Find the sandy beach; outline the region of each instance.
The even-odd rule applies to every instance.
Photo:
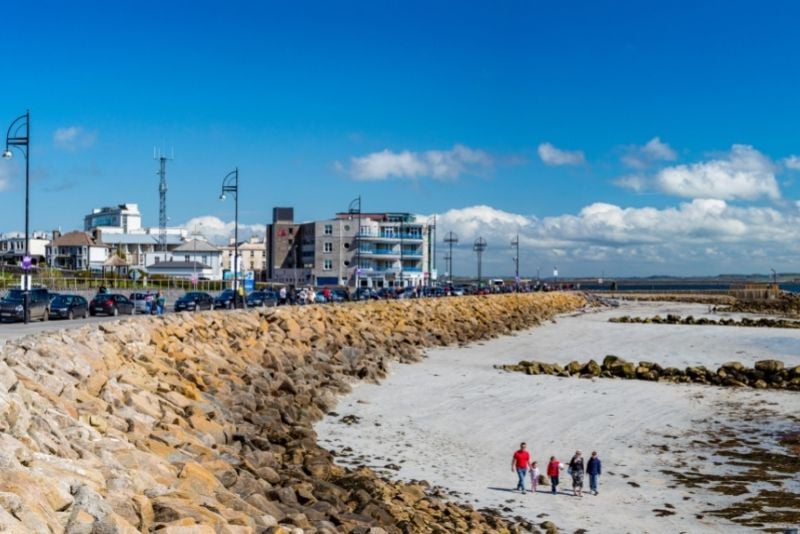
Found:
[[[722,492],[680,478],[685,472],[705,480],[711,475],[736,476],[751,465],[732,460],[731,449],[741,455],[781,449],[777,444],[781,433],[800,427],[800,395],[790,392],[604,379],[557,378],[499,371],[493,365],[515,363],[522,359],[561,363],[602,359],[608,353],[632,360],[646,360],[669,366],[704,365],[712,368],[735,359],[750,367],[757,359],[776,358],[790,365],[800,365],[800,330],[756,328],[607,323],[610,317],[672,314],[739,318],[742,314],[710,314],[707,305],[644,303],[624,303],[618,308],[596,310],[565,316],[534,329],[472,346],[430,350],[425,361],[412,365],[395,365],[388,379],[380,385],[361,384],[341,400],[335,412],[316,425],[321,444],[336,452],[342,465],[368,465],[398,479],[422,479],[447,489],[454,498],[480,508],[489,507],[539,523],[550,519],[565,532],[741,532],[752,531],[752,527],[732,522],[719,512],[761,490],[800,493],[798,477],[765,474],[751,483],[717,481]],[[603,465],[599,496],[572,497],[570,478],[564,473],[557,497],[546,488],[524,495],[512,492],[517,480],[510,468],[511,455],[521,441],[525,441],[543,470],[551,454],[566,463],[576,449],[599,452]],[[722,450],[715,436],[731,436],[750,440]],[[340,419],[354,415],[349,426]],[[778,519],[767,527],[785,526]]]

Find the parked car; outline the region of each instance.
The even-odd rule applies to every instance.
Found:
[[[190,311],[211,310],[214,304],[214,299],[208,293],[202,292],[188,292],[175,301],[174,309],[176,312],[185,311]]]
[[[90,301],[89,310],[90,315],[94,316],[98,314],[117,316],[121,314],[130,315],[134,315],[134,303],[125,296],[120,294],[99,293]]]
[[[213,308],[216,309],[221,308],[232,309],[234,305],[234,299],[235,293],[233,289],[227,289],[223,291],[213,299]]]
[[[86,318],[89,314],[89,305],[86,299],[82,296],[69,294],[59,294],[52,299],[50,303],[49,317],[52,319],[63,319]]]
[[[0,303],[0,320],[24,321],[25,317],[24,307],[23,305],[25,292],[21,289],[11,289],[6,295]],[[28,309],[27,314],[28,320],[39,319],[46,322],[49,318],[50,300],[48,290],[44,288],[36,288],[29,290]]]
[[[375,291],[370,288],[359,288],[354,292],[352,296],[353,300],[377,300],[379,297]]]
[[[136,314],[139,313],[146,314],[148,310],[147,299],[149,294],[150,299],[151,309],[152,311],[152,306],[155,302],[155,295],[151,293],[131,293],[129,298],[134,304]]]
[[[246,298],[246,305],[249,307],[257,307],[276,306],[278,302],[278,295],[273,291],[266,290],[262,291],[252,291]]]
[[[345,288],[335,288],[330,291],[331,298],[329,299],[333,302],[346,302],[350,300],[350,296]]]

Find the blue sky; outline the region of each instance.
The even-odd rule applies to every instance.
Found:
[[[489,240],[488,273],[512,273],[510,237],[521,233],[523,274],[558,265],[562,275],[697,274],[800,271],[798,242],[800,149],[796,23],[800,7],[790,2],[342,2],[29,2],[5,6],[0,36],[5,44],[0,93],[0,128],[28,108],[32,109],[32,229],[81,228],[83,215],[93,207],[138,201],[147,224],[157,225],[158,198],[153,146],[175,151],[168,170],[170,225],[203,222],[207,232],[221,234],[231,225],[233,205],[217,201],[222,177],[237,165],[241,173],[240,221],[247,225],[264,225],[274,205],[292,205],[298,219],[326,218],[360,194],[366,209],[438,214],[440,235],[455,230],[466,246],[479,234]],[[0,231],[22,230],[24,190],[21,157],[0,164]],[[457,270],[474,271],[474,259],[467,246],[457,254]]]

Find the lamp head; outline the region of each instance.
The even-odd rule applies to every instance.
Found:
[[[12,152],[7,148],[3,153],[2,155],[3,159],[4,159],[8,160],[12,158]]]
[[[223,193],[222,193],[219,198],[222,202],[223,201],[226,199],[226,195]]]

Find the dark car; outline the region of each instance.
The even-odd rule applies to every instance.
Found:
[[[278,302],[278,295],[273,291],[253,291],[246,297],[246,303],[248,307],[257,307],[276,306]]]
[[[333,288],[330,292],[330,300],[333,302],[345,302],[350,300],[350,295],[346,289],[342,288]]]
[[[224,308],[229,309],[233,308],[234,304],[234,300],[235,292],[231,289],[227,289],[218,295],[213,299],[213,309]]]
[[[91,301],[89,307],[89,313],[93,316],[100,314],[115,316],[122,314],[129,315],[133,315],[135,311],[135,307],[133,302],[125,296],[120,294],[99,293]]]
[[[0,319],[5,320],[23,321],[25,319],[24,304],[23,306],[25,292],[20,289],[11,289],[6,295],[0,303]],[[29,289],[28,310],[27,312],[28,320],[37,319],[44,321],[49,319],[50,296],[47,289],[40,288]]]
[[[78,295],[64,294],[58,294],[50,302],[49,318],[53,319],[62,318],[60,319],[86,318],[89,313],[89,306],[87,300],[83,297]]]
[[[213,308],[214,299],[208,294],[204,292],[189,292],[177,299],[175,302],[174,308],[176,312],[183,311],[190,311],[209,310]]]
[[[376,292],[369,288],[359,288],[353,293],[352,298],[354,300],[377,300],[379,297]]]

